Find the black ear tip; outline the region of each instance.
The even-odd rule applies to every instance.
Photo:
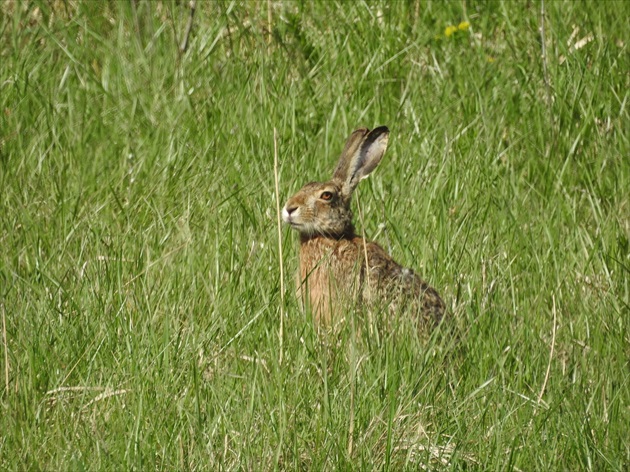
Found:
[[[371,143],[377,140],[379,137],[384,136],[388,136],[389,134],[389,130],[387,126],[379,126],[374,129],[367,134],[365,141],[367,143]]]
[[[377,128],[373,129],[371,133],[375,135],[376,136],[378,136],[382,134],[389,134],[389,130],[388,127],[383,125],[384,126],[375,127]]]

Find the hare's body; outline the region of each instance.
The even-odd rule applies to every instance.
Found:
[[[362,269],[359,263],[357,247],[353,240],[344,238],[336,240],[319,236],[301,238],[300,255],[300,265],[298,281],[298,289],[304,303],[308,305],[314,314],[317,321],[327,325],[336,320],[332,318],[338,318],[337,307],[346,307],[358,295],[362,281]]]
[[[412,271],[399,265],[376,243],[365,240],[355,234],[350,207],[351,195],[358,182],[372,171],[380,161],[387,145],[388,131],[384,126],[371,131],[364,129],[356,130],[348,140],[331,181],[323,183],[314,182],[306,185],[288,201],[283,210],[283,220],[300,232],[300,267],[298,285],[302,297],[320,323],[327,324],[344,315],[350,304],[356,301],[372,304],[388,304],[391,311],[395,312],[402,309],[414,311],[420,316],[423,326],[438,324],[444,314],[445,306],[438,293]]]
[[[315,315],[318,322],[327,325],[343,314],[343,309],[348,307],[348,303],[358,299],[371,304],[388,303],[390,310],[394,312],[402,308],[411,309],[422,316],[421,324],[430,326],[439,322],[442,318],[445,307],[437,292],[412,271],[399,265],[376,243],[367,241],[358,236],[346,237],[337,240],[320,236],[301,238],[300,253],[300,266],[298,283],[300,293]],[[370,270],[366,272],[366,259]]]

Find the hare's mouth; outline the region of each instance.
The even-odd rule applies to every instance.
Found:
[[[301,233],[312,233],[313,231],[312,225],[307,223],[301,222],[299,222],[291,218],[289,218],[284,220],[286,224],[287,224],[293,229]]]
[[[290,221],[286,221],[291,227],[295,229],[299,229],[305,227],[305,225],[292,220],[288,220]]]
[[[294,228],[298,228],[299,227],[303,225],[295,220],[292,216],[285,214],[282,215],[282,220],[287,224]]]

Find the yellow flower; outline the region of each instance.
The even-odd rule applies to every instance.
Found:
[[[454,34],[459,31],[466,31],[470,28],[470,23],[466,21],[461,21],[457,26],[453,25],[450,25],[445,28],[444,33],[445,37],[450,37]]]
[[[444,33],[446,37],[449,37],[455,33],[458,29],[456,26],[450,25],[446,27]]]

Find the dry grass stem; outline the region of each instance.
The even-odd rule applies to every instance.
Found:
[[[191,0],[189,4],[190,12],[184,35],[184,38],[180,46],[180,52],[182,53],[186,52],[188,48],[190,35],[192,30],[193,22],[196,9],[196,0]]]
[[[549,357],[548,363],[544,380],[540,392],[538,396],[538,403],[540,404],[546,388],[550,374],[552,361],[554,353],[557,325],[557,315],[555,295],[552,295],[552,308],[553,318],[552,339]]]
[[[279,335],[280,350],[279,357],[279,362],[282,366],[283,356],[284,306],[284,273],[283,262],[282,239],[282,227],[279,190],[278,165],[277,129],[274,126],[274,173],[275,185],[276,207],[277,220],[279,264],[280,274],[280,312]]]
[[[1,305],[2,309],[2,327],[4,348],[5,366],[5,391],[8,396],[9,390],[9,366],[8,349],[8,345],[6,327],[6,316],[4,303]]]

